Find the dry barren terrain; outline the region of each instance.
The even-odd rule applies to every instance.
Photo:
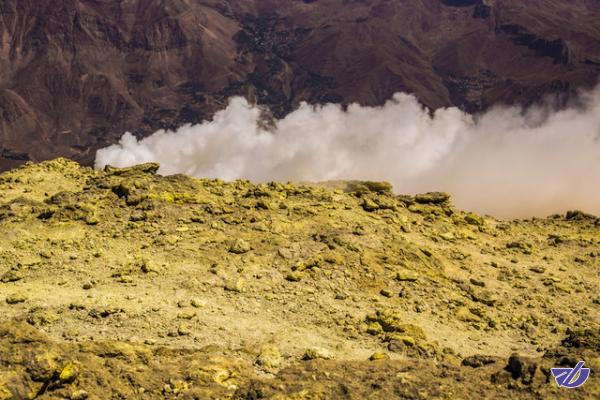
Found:
[[[93,170],[64,159],[24,166],[0,176],[0,399],[155,399],[292,399],[567,398],[590,399],[600,396],[600,274],[600,219],[578,211],[541,219],[502,221],[457,210],[443,192],[410,197],[394,194],[385,182],[341,182],[317,185],[235,182],[157,175],[155,163],[124,169]],[[559,389],[549,373],[550,366],[573,365],[582,358],[593,371],[585,387],[574,390]]]

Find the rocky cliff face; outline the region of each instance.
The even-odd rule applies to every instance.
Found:
[[[456,105],[470,111],[482,110],[496,102],[530,103],[549,93],[571,94],[578,87],[595,85],[600,68],[600,30],[597,23],[600,7],[597,1],[450,1],[428,0],[406,2],[372,1],[176,0],[93,1],[5,0],[0,3],[0,168],[5,169],[28,160],[40,160],[62,155],[90,163],[97,148],[113,143],[127,129],[141,136],[160,128],[171,128],[203,120],[223,106],[229,96],[240,94],[271,107],[276,115],[284,115],[302,101],[380,104],[397,91],[413,92],[429,107]]]

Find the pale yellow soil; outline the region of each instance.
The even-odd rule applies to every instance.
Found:
[[[523,221],[501,221],[456,210],[441,194],[416,199],[392,194],[386,185],[354,182],[333,185],[253,184],[244,181],[226,182],[154,175],[155,165],[122,170],[95,171],[61,159],[0,174],[0,312],[4,321],[24,321],[47,335],[56,346],[117,341],[152,351],[163,348],[202,351],[209,349],[248,365],[247,373],[278,380],[271,375],[312,361],[299,361],[310,348],[352,369],[378,351],[401,363],[417,360],[458,364],[467,356],[488,355],[504,361],[513,353],[538,358],[560,346],[569,329],[597,333],[600,321],[600,221],[582,213]],[[277,365],[260,365],[260,353],[276,353]],[[592,345],[587,358],[599,368],[598,349]],[[5,379],[6,390],[18,390]]]

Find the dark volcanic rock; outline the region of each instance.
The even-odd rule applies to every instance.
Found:
[[[240,95],[269,106],[277,118],[293,110],[301,101],[381,104],[399,90],[413,93],[429,108],[454,105],[477,112],[497,102],[529,104],[549,93],[574,93],[578,87],[596,84],[600,66],[600,39],[597,27],[600,5],[589,1],[514,1],[450,0],[419,2],[357,1],[209,0],[190,2],[184,0],[109,2],[86,0],[53,1],[47,0],[4,0],[0,4],[0,170],[34,160],[66,156],[91,164],[97,149],[116,142],[126,130],[140,137],[161,128],[174,129],[186,123],[199,123],[224,106],[229,96]]]

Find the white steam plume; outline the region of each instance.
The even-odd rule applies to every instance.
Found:
[[[525,110],[515,107],[496,107],[479,116],[471,116],[455,108],[439,109],[431,115],[413,96],[399,93],[382,107],[365,107],[353,104],[345,111],[337,105],[312,106],[305,104],[276,123],[276,127],[270,131],[260,127],[261,109],[240,98],[232,98],[227,108],[216,113],[213,119],[194,126],[185,126],[174,132],[159,131],[140,141],[127,132],[118,144],[99,150],[96,157],[96,166],[127,166],[150,161],[160,162],[162,174],[182,173],[198,177],[231,179],[246,178],[256,182],[277,181],[317,181],[347,179],[391,181],[397,193],[411,194],[429,191],[446,191],[451,193],[458,207],[502,217],[542,216],[575,208],[600,215],[600,87],[591,92],[582,93],[577,106],[556,110],[548,106],[538,106]]]

